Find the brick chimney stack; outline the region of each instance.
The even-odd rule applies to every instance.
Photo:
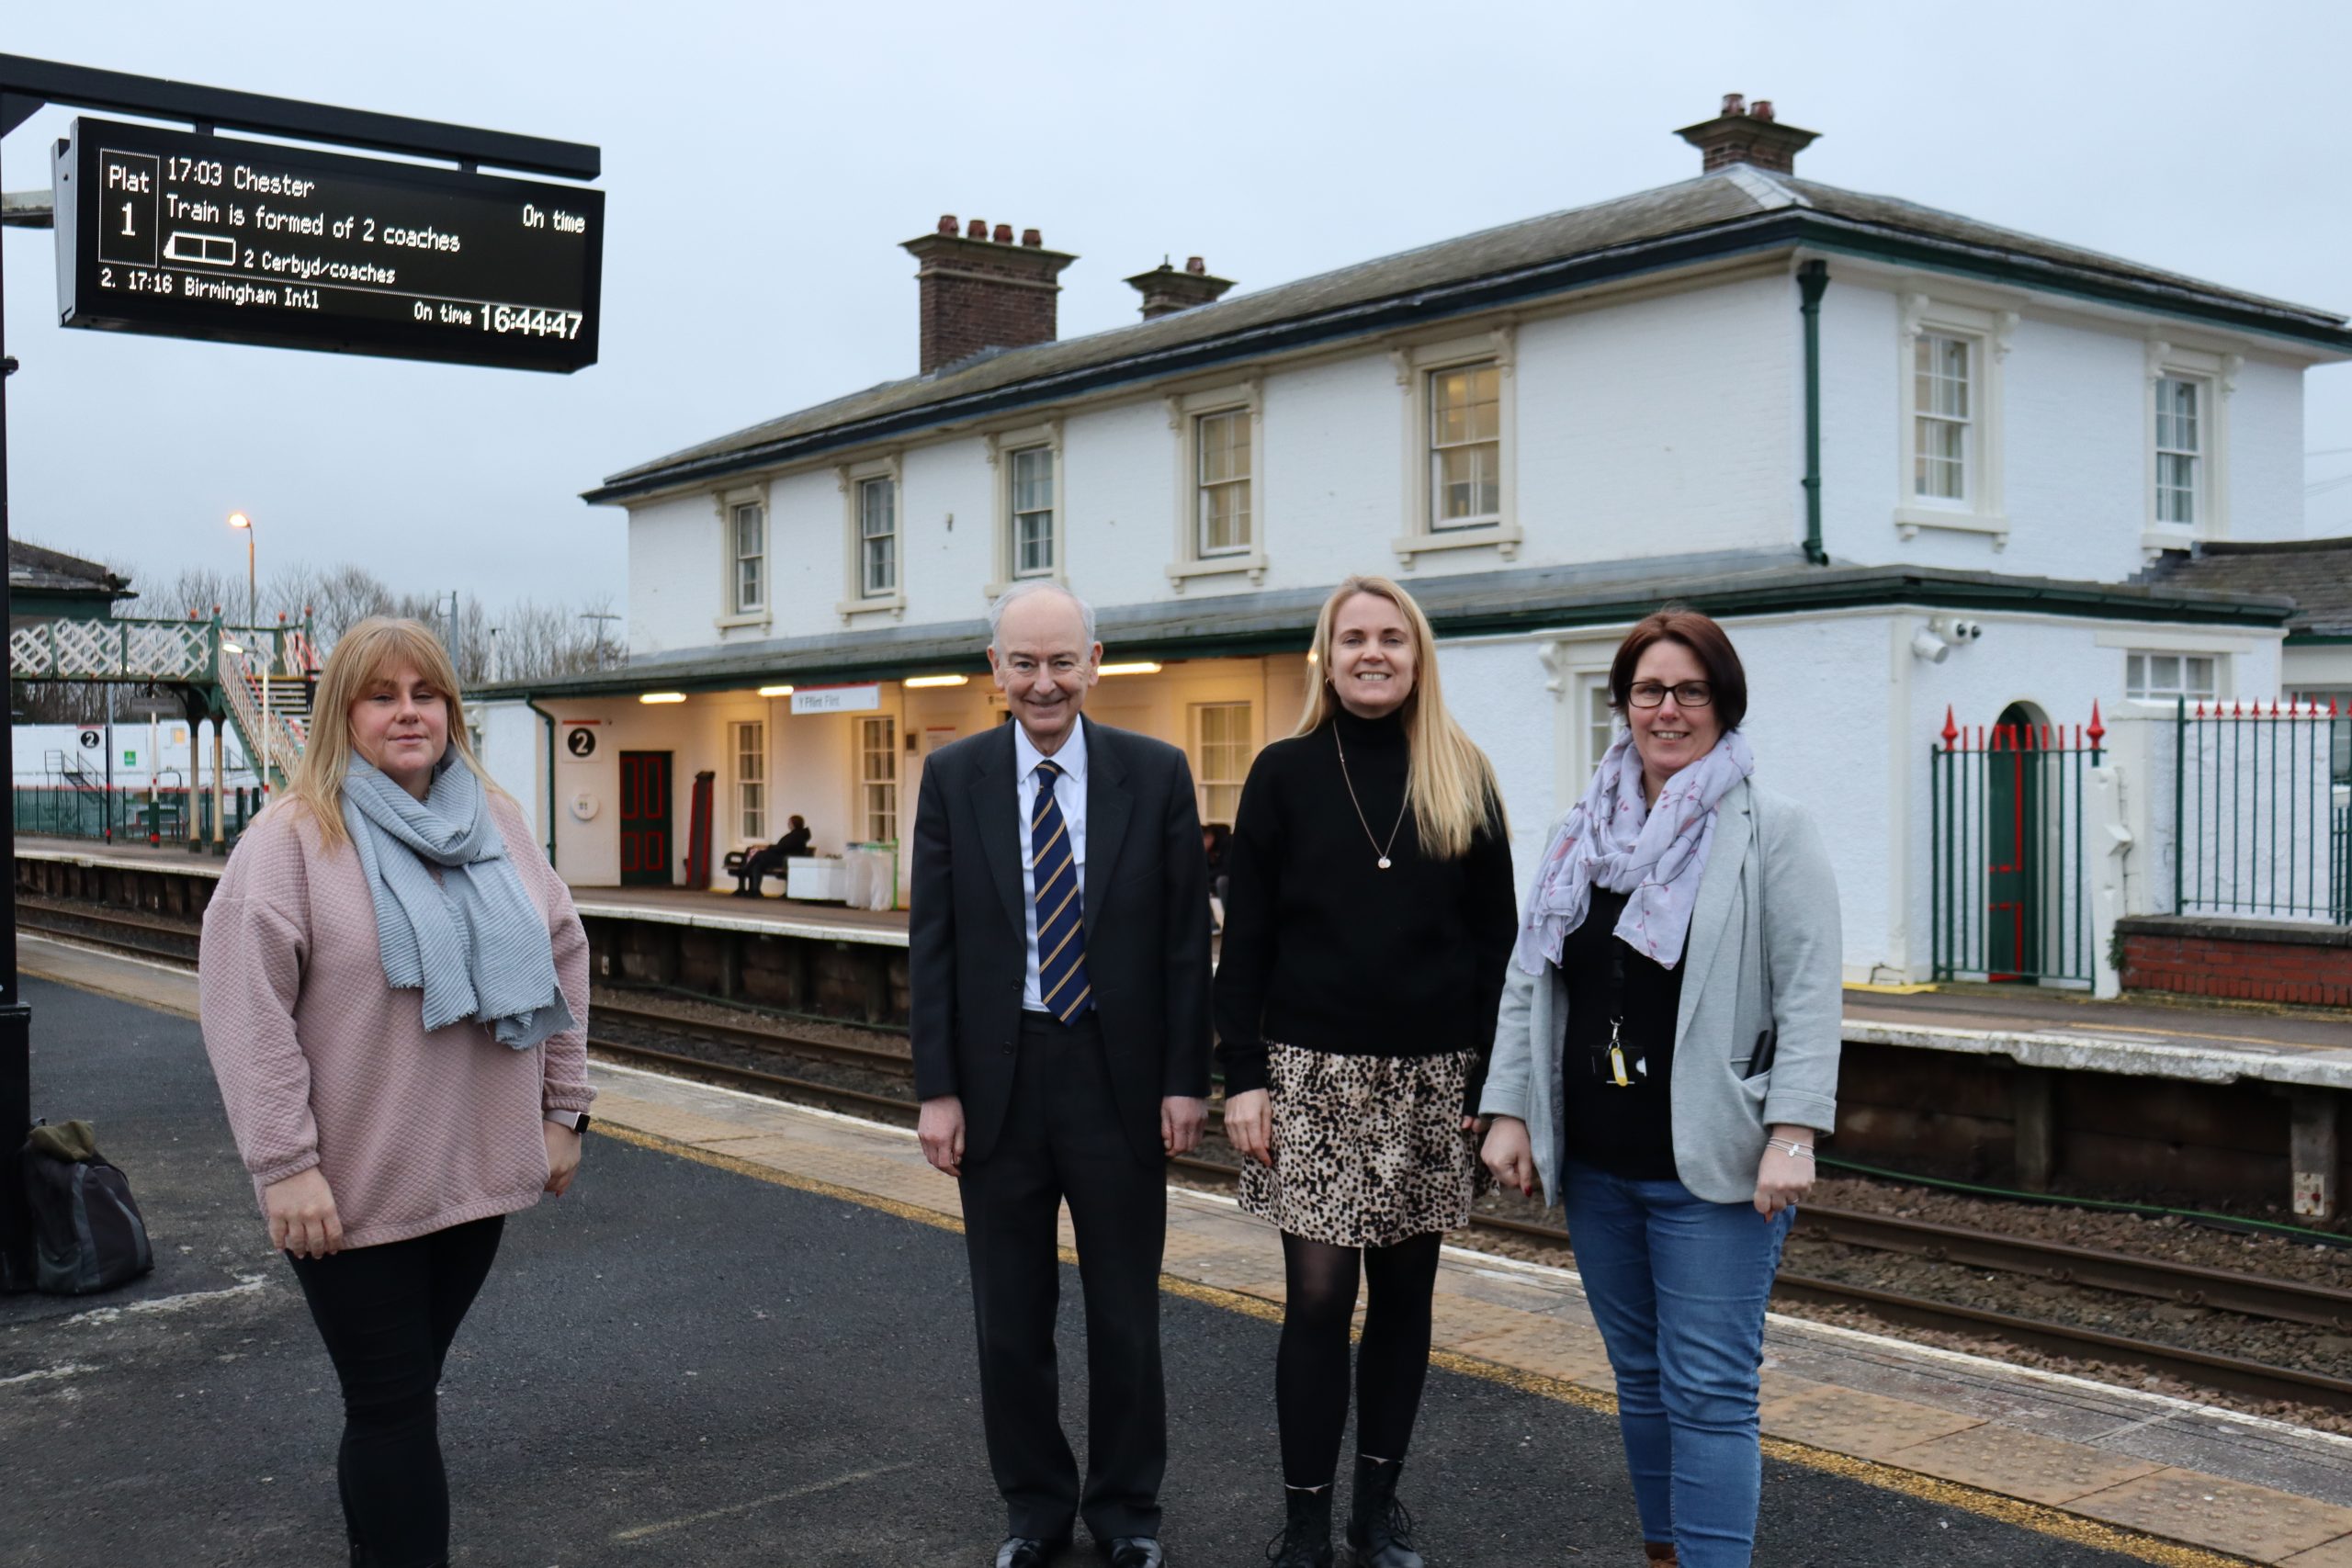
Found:
[[[1024,230],[1015,244],[1012,226],[974,218],[961,232],[956,215],[942,215],[933,232],[902,243],[917,258],[921,309],[920,373],[924,375],[989,348],[1010,348],[1053,341],[1057,336],[1057,275],[1077,258],[1073,254],[1046,250],[1038,229]]]
[[[1202,256],[1191,256],[1181,271],[1166,260],[1157,268],[1125,279],[1142,295],[1141,316],[1146,321],[1214,302],[1234,286],[1234,281],[1208,275]]]
[[[1820,134],[1778,122],[1770,100],[1758,99],[1751,107],[1740,94],[1727,94],[1717,118],[1679,129],[1677,134],[1702,152],[1702,173],[1743,164],[1771,172],[1792,175],[1794,158]]]

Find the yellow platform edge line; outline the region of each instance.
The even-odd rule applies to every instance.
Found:
[[[1769,1435],[1761,1442],[1765,1456],[2095,1550],[2114,1553],[2164,1568],[2256,1568],[2256,1562],[2096,1521],[2058,1508]],[[593,1134],[775,1185],[825,1196],[946,1231],[961,1233],[964,1225],[956,1216],[612,1123],[593,1121]],[[1450,1351],[1432,1349],[1431,1366],[1599,1414],[1614,1415],[1615,1397],[1561,1379]],[[1159,1283],[1164,1292],[1266,1322],[1280,1323],[1283,1308],[1264,1299],[1163,1273]],[[1075,1250],[1060,1248],[1063,1262],[1077,1263]]]

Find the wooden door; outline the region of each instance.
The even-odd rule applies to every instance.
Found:
[[[673,880],[671,831],[671,784],[672,753],[665,751],[624,751],[619,754],[620,785],[620,885],[672,886]]]

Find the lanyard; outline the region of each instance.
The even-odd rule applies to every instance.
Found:
[[[1610,1033],[1605,1046],[1607,1071],[1596,1073],[1609,1085],[1622,1089],[1636,1087],[1637,1082],[1647,1077],[1645,1061],[1636,1060],[1630,1077],[1622,1035],[1625,1011],[1625,943],[1612,935],[1609,940],[1610,956]]]

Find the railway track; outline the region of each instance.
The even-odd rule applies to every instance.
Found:
[[[1819,1239],[2288,1322],[2352,1330],[2352,1291],[2209,1269],[1813,1203],[1800,1211],[1802,1230]],[[1785,1271],[1776,1280],[1776,1293],[1787,1299],[1860,1307],[1911,1325],[1996,1337],[2054,1353],[2126,1364],[2263,1398],[2352,1410],[2352,1380]],[[718,1061],[598,1033],[589,1039],[592,1051],[613,1061],[899,1122],[910,1122],[918,1108],[907,1093],[884,1093]],[[594,1010],[597,1023],[684,1034],[783,1057],[806,1057],[911,1080],[911,1063],[903,1052],[771,1028],[730,1024],[607,1000]],[[192,964],[195,932],[185,924],[20,897],[19,928],[152,959]],[[1482,1213],[1473,1217],[1473,1229],[1569,1251],[1569,1235],[1559,1226]],[[1191,1177],[1228,1184],[1238,1179],[1233,1165],[1184,1156],[1170,1162]]]
[[[1884,1317],[1913,1325],[1994,1337],[2071,1357],[2107,1359],[2259,1397],[2352,1410],[2352,1381],[2081,1328],[1783,1271],[1775,1281],[1775,1294],[1788,1299],[1866,1307]],[[2234,1276],[2041,1242],[2027,1242],[1845,1210],[1825,1219],[1816,1204],[1803,1211],[1800,1222],[1818,1235],[1898,1237],[1905,1244],[1894,1247],[1965,1261],[1998,1255],[2012,1244],[2018,1249],[2022,1272],[2211,1305],[2219,1280],[2242,1287],[2237,1301],[2267,1303],[2272,1311],[2234,1304],[2227,1310],[2335,1325],[2352,1314],[2352,1293],[2291,1281]],[[591,1048],[617,1061],[701,1076],[720,1083],[910,1122],[918,1106],[904,1096],[882,1095],[591,1037]],[[1500,1216],[1474,1214],[1471,1228],[1569,1249],[1569,1235],[1563,1228]],[[1229,1184],[1238,1178],[1234,1166],[1182,1156],[1170,1162],[1189,1174]],[[2089,1277],[2101,1272],[2135,1282],[2125,1286]]]

